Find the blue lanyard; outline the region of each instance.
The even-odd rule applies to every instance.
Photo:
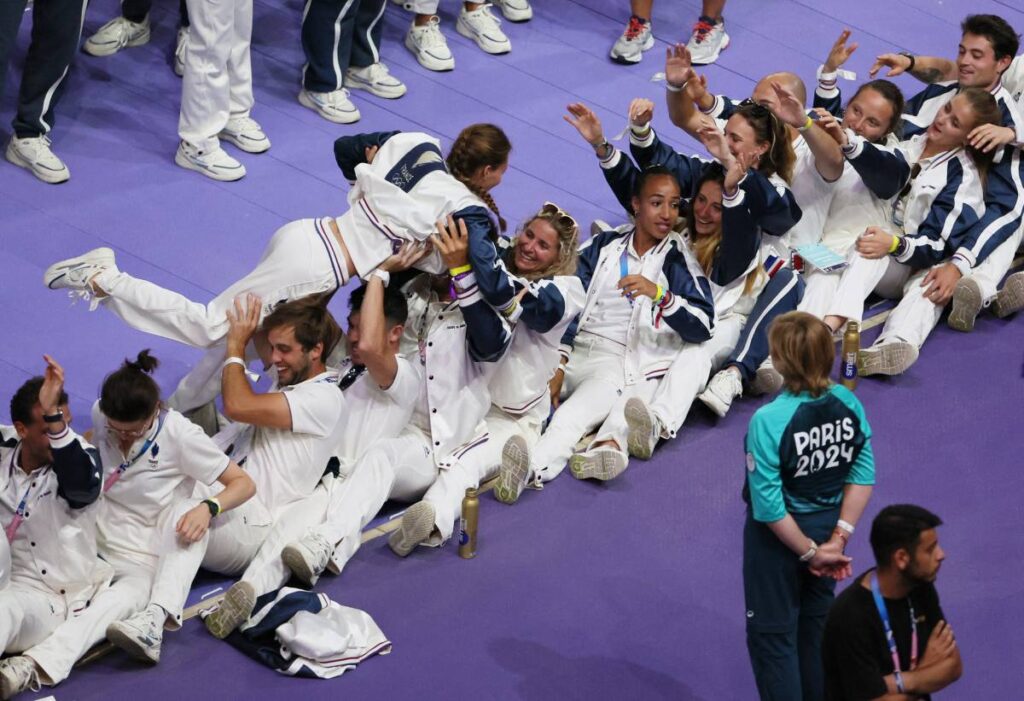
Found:
[[[872,572],[871,579],[871,588],[875,604],[883,624],[889,649],[893,660],[895,676],[899,677],[901,671],[899,654],[885,603],[880,591],[876,575]],[[918,653],[918,635],[915,611],[909,597],[907,599],[911,624],[911,657],[909,670],[913,670],[917,667]]]
[[[620,279],[629,276],[628,263],[628,240],[620,256]],[[625,295],[631,306],[635,303],[631,295]]]
[[[158,417],[158,423],[157,428],[151,437],[146,440],[135,456],[122,462],[118,467],[107,479],[103,488],[103,492],[106,492],[119,480],[123,473],[148,451],[154,443],[162,428],[165,416],[162,412]]]

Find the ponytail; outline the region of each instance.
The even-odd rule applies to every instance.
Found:
[[[140,352],[134,361],[126,359],[120,368],[107,376],[102,385],[100,397],[100,410],[107,417],[123,422],[132,422],[141,420],[153,414],[160,404],[160,389],[152,376],[160,362],[147,349]]]
[[[490,124],[473,124],[462,130],[451,147],[446,162],[449,172],[475,195],[481,199],[496,217],[500,231],[505,232],[507,228],[507,223],[490,193],[472,182],[473,175],[486,165],[496,169],[506,163],[511,149],[511,145],[505,133],[497,126]]]

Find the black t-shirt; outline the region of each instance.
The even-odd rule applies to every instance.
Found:
[[[825,701],[866,701],[886,694],[884,677],[894,672],[892,659],[881,620],[870,589],[862,586],[873,570],[861,575],[837,597],[829,612],[824,632],[822,654],[826,686]],[[944,617],[935,588],[931,583],[918,586],[909,596],[915,610],[919,642],[918,663],[923,658],[926,645],[933,629]],[[911,629],[908,599],[894,600],[884,599],[899,653],[901,671],[909,671],[911,647]]]

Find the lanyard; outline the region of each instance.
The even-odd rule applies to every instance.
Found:
[[[124,472],[148,451],[155,441],[161,431],[164,420],[164,415],[162,412],[158,418],[158,424],[156,430],[151,437],[146,440],[135,456],[122,462],[114,472],[112,472],[105,482],[103,488],[104,493],[108,492],[115,483],[120,479]]]
[[[37,478],[31,478],[24,494],[19,503],[12,520],[5,529],[8,542],[12,543],[27,511],[28,498],[30,494],[33,484],[36,479],[42,480],[41,476]],[[10,465],[10,474],[13,480],[16,458],[20,450],[20,444],[12,455]]]
[[[620,257],[620,279],[629,276],[628,261],[628,240],[625,247],[624,247]],[[625,295],[631,306],[635,303],[631,295]]]
[[[898,675],[901,671],[899,654],[885,603],[880,591],[876,575],[872,573],[871,578],[871,588],[875,604],[883,624],[889,648],[893,661],[895,673]],[[916,669],[918,658],[918,635],[915,612],[912,603],[908,597],[908,602],[911,625],[911,658],[908,672]]]

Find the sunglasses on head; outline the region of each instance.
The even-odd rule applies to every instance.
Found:
[[[579,228],[575,219],[564,210],[557,205],[551,202],[545,202],[540,211],[542,215],[554,215],[557,221],[564,226],[571,227],[574,231]]]

